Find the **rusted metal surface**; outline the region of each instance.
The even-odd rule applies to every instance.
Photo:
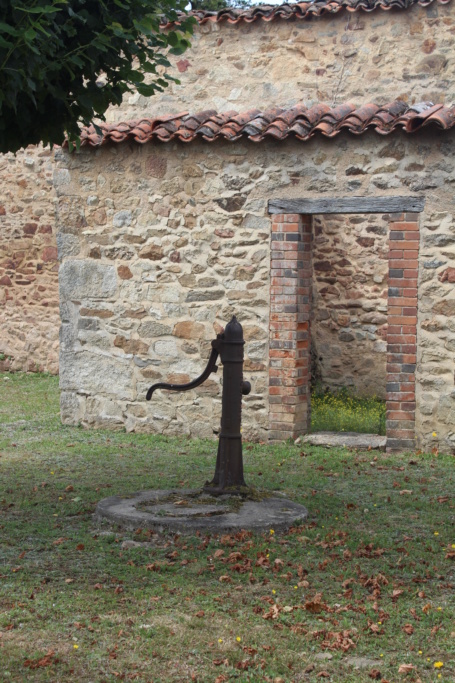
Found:
[[[242,396],[250,393],[251,387],[250,383],[243,380],[244,341],[242,327],[234,315],[222,334],[217,335],[216,339],[212,340],[212,351],[207,366],[202,374],[192,382],[183,385],[160,383],[151,386],[147,393],[146,398],[150,400],[155,390],[160,389],[175,391],[187,391],[195,388],[204,382],[210,374],[217,371],[216,361],[219,355],[223,368],[223,380],[221,425],[214,478],[205,484],[204,491],[217,495],[230,493],[237,494],[244,492],[246,488],[243,471],[241,424]]]

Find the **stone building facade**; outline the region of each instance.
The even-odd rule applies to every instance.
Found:
[[[0,155],[0,366],[2,370],[46,371],[57,374],[59,349],[58,332],[60,323],[57,280],[58,272],[55,215],[55,194],[53,188],[53,156],[50,150],[31,148],[15,155]]]
[[[109,112],[102,139],[94,130],[84,131],[84,145],[78,154],[57,151],[54,172],[60,264],[62,417],[65,422],[208,437],[218,430],[220,388],[216,376],[194,393],[164,396],[158,404],[145,404],[146,387],[160,379],[183,382],[199,374],[208,356],[210,340],[234,312],[241,319],[247,339],[245,371],[254,388],[245,401],[245,437],[271,441],[297,435],[308,427],[311,334],[315,351],[313,365],[324,384],[335,387],[352,383],[361,392],[387,395],[389,447],[455,448],[454,331],[451,319],[455,306],[453,165],[454,137],[454,15],[451,2],[371,2],[366,13],[360,3],[307,3],[199,16],[192,49],[174,61],[181,83],[149,100],[137,94]],[[332,204],[328,214],[317,201],[354,198],[391,200],[375,211]],[[276,213],[277,200],[285,200],[285,210]]]

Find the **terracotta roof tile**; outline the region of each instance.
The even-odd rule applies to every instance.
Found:
[[[425,7],[435,2],[442,4],[447,4],[452,0],[317,0],[313,2],[305,2],[287,3],[277,6],[273,6],[265,4],[245,9],[226,8],[217,12],[201,10],[196,10],[188,13],[194,16],[199,24],[224,22],[230,24],[237,24],[241,22],[250,23],[260,20],[268,22],[276,19],[297,20],[320,16],[324,14],[337,13],[343,10],[354,12],[361,10],[369,12],[379,9],[385,10],[398,9],[406,9],[416,4]],[[173,23],[163,24],[163,27],[171,27]]]
[[[92,125],[81,130],[81,146],[98,147],[112,142],[118,143],[128,140],[143,144],[148,142],[177,140],[188,142],[200,138],[210,141],[221,139],[232,141],[245,138],[258,142],[267,138],[282,140],[294,136],[304,142],[318,133],[331,139],[345,129],[358,136],[371,128],[383,136],[400,129],[409,134],[429,125],[445,130],[455,127],[455,107],[424,102],[410,106],[401,101],[394,101],[384,106],[368,103],[360,107],[347,103],[332,108],[326,104],[317,104],[309,108],[299,104],[289,109],[274,108],[264,111],[252,109],[242,113],[231,111],[220,113],[210,110],[194,114],[183,113],[152,119],[144,119],[114,124],[100,124],[101,136]]]

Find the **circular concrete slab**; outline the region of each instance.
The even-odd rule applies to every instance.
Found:
[[[156,490],[133,493],[127,497],[112,496],[99,502],[95,512],[95,518],[99,521],[108,521],[126,528],[145,528],[159,530],[169,529],[183,533],[192,533],[199,530],[215,533],[242,529],[256,531],[277,530],[289,528],[294,522],[306,520],[308,513],[307,508],[289,500],[283,496],[263,494],[256,496],[260,500],[250,500],[235,496],[226,495],[213,497],[199,490],[188,489]]]

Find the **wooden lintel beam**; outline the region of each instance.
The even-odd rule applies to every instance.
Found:
[[[269,200],[268,207],[269,213],[274,214],[352,214],[375,213],[418,213],[423,210],[425,203],[425,196],[393,196],[371,197],[352,197],[331,198],[327,197],[315,199],[275,199]]]

